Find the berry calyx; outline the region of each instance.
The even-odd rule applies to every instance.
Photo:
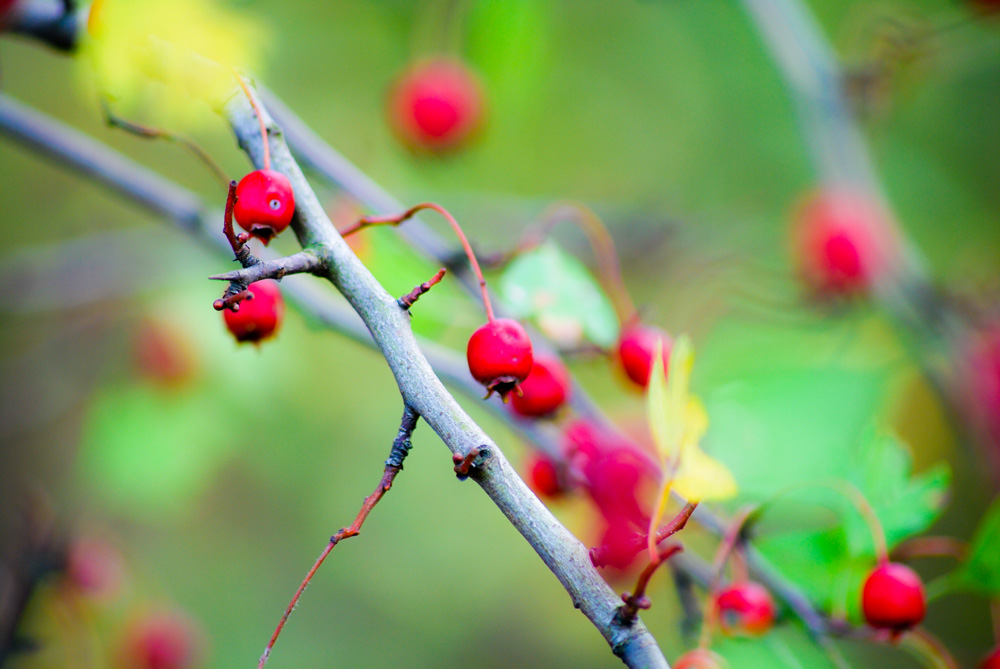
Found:
[[[515,393],[511,399],[511,405],[514,412],[522,416],[533,418],[547,416],[559,409],[568,399],[570,392],[570,379],[568,371],[558,357],[544,355],[535,357],[530,373],[520,385],[520,394]]]
[[[711,651],[704,649],[694,649],[682,655],[672,666],[676,669],[721,669],[723,665],[719,656]]]
[[[198,665],[201,641],[191,621],[179,614],[168,612],[156,612],[133,620],[127,629],[120,653],[121,664],[130,669],[189,669]]]
[[[912,628],[923,620],[926,610],[926,602],[922,581],[914,571],[903,564],[887,562],[873,569],[864,584],[862,594],[862,608],[864,616],[869,625],[877,629],[887,629],[898,633]]]
[[[527,477],[529,486],[539,497],[553,499],[562,496],[565,491],[560,480],[559,472],[554,462],[546,456],[541,454],[536,454],[529,457],[526,468]]]
[[[748,581],[735,584],[723,590],[716,595],[715,602],[720,628],[725,635],[756,636],[766,633],[774,624],[775,606],[769,591],[760,584]]]
[[[819,296],[850,296],[866,293],[878,279],[890,273],[896,266],[899,253],[899,244],[889,220],[880,206],[867,195],[847,189],[827,189],[812,194],[805,199],[794,215],[792,237],[793,250],[801,279]]]
[[[238,305],[238,311],[226,309],[223,313],[226,326],[238,342],[259,342],[274,335],[280,327],[284,316],[284,302],[277,282],[270,280],[254,282],[248,287],[253,299],[244,299]]]
[[[293,189],[287,177],[279,172],[268,169],[260,169],[247,174],[237,185],[237,199],[234,209],[234,215],[237,222],[243,229],[266,244],[288,227],[293,217],[295,205]]]
[[[403,73],[393,86],[389,100],[389,119],[392,128],[402,142],[412,149],[440,153],[456,149],[465,144],[481,126],[484,114],[484,96],[478,80],[463,62],[450,58],[440,57],[417,63]]]
[[[631,381],[644,389],[648,384],[652,368],[657,342],[661,342],[664,367],[664,373],[668,371],[669,358],[673,343],[672,338],[665,332],[658,328],[641,324],[626,326],[621,333],[616,350],[616,356],[622,368]]]
[[[487,388],[487,398],[496,391],[505,402],[509,393],[528,377],[533,365],[532,345],[526,331],[519,323],[510,319],[501,318],[490,320],[474,332],[468,343],[467,356],[470,371],[473,377]]]

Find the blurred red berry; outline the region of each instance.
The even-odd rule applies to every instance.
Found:
[[[193,345],[184,332],[170,323],[156,319],[147,319],[140,326],[133,341],[133,355],[136,368],[141,376],[160,386],[174,388],[183,386],[196,375],[198,366]]]
[[[706,649],[694,649],[684,654],[672,665],[674,669],[721,669],[723,665],[718,655]]]
[[[234,312],[228,309],[223,310],[225,324],[238,342],[258,342],[273,336],[281,326],[284,314],[284,301],[277,283],[269,279],[250,284],[248,289],[254,298],[239,302],[239,310]]]
[[[233,212],[237,223],[245,230],[262,241],[265,245],[288,227],[293,217],[295,206],[294,192],[290,182],[285,175],[274,170],[260,169],[247,174],[237,185],[237,199]]]
[[[876,280],[892,272],[898,263],[899,248],[897,238],[885,213],[878,204],[867,195],[847,189],[828,189],[809,194],[793,216],[792,245],[800,276],[813,291],[823,296],[848,296],[866,293]]]
[[[169,612],[157,612],[144,615],[131,621],[126,629],[119,655],[122,666],[128,669],[189,669],[198,666],[201,642],[200,637],[192,622],[180,614]]]
[[[862,594],[862,610],[869,625],[878,629],[887,629],[899,632],[907,630],[917,625],[923,620],[926,610],[926,603],[922,581],[914,571],[905,565],[897,563],[885,563],[875,568],[865,581]]]
[[[462,61],[441,57],[417,63],[402,74],[391,90],[388,109],[390,125],[401,141],[412,149],[441,153],[456,149],[464,145],[482,125],[484,114],[484,95],[477,79]]]
[[[65,574],[66,582],[79,593],[87,598],[99,601],[107,601],[113,599],[120,589],[124,573],[124,561],[120,552],[112,545],[102,540],[90,536],[74,540],[68,547]]]
[[[725,635],[757,636],[768,632],[773,624],[775,612],[774,602],[768,590],[758,583],[749,581],[735,584],[719,592],[715,598],[715,605],[717,609],[720,628]]]
[[[562,496],[565,491],[561,483],[558,469],[554,462],[546,456],[541,454],[532,454],[527,460],[526,469],[529,485],[536,494],[540,497],[553,499]]]
[[[533,366],[532,346],[527,333],[519,323],[511,319],[499,318],[488,322],[475,331],[468,342],[467,351],[467,358],[471,375],[486,387],[489,393],[496,392],[506,401],[508,395],[516,386],[527,378]]]
[[[673,343],[672,339],[667,333],[657,328],[638,323],[624,328],[617,344],[617,358],[623,370],[632,382],[644,388],[648,385],[657,343],[661,342],[665,373],[667,372]]]
[[[512,409],[518,414],[527,417],[542,417],[552,414],[566,402],[570,393],[570,377],[568,371],[559,358],[552,356],[545,355],[534,357],[533,365],[528,376],[520,385],[520,393],[514,393],[511,398]]]

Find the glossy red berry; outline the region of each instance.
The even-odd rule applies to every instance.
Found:
[[[657,342],[661,342],[665,374],[669,366],[669,358],[673,343],[672,338],[666,333],[658,328],[640,324],[636,324],[625,327],[622,332],[617,345],[617,358],[622,368],[631,381],[644,388],[648,385],[650,375]]]
[[[470,371],[473,377],[487,388],[489,395],[497,391],[505,401],[507,396],[516,386],[527,378],[533,366],[533,359],[531,342],[524,328],[518,323],[510,319],[499,318],[488,322],[475,331],[469,341],[467,349],[467,357]]]
[[[564,492],[558,469],[553,461],[545,455],[536,454],[528,457],[526,469],[529,486],[539,497],[548,498],[556,498],[561,496]]]
[[[889,220],[879,205],[866,195],[846,189],[829,189],[810,194],[798,209],[793,220],[792,243],[800,277],[815,293],[825,296],[849,296],[866,293],[878,279],[890,273],[897,264],[899,250],[898,243]]]
[[[189,669],[198,665],[199,660],[201,640],[191,621],[177,613],[165,612],[156,612],[134,619],[126,630],[120,654],[121,663],[129,669]]]
[[[295,207],[294,193],[290,181],[282,174],[274,170],[260,169],[247,174],[237,185],[237,201],[234,208],[234,216],[239,226],[266,244],[289,226],[293,216]]]
[[[417,63],[405,72],[396,82],[391,92],[389,102],[389,118],[391,126],[401,141],[412,149],[441,153],[463,146],[481,126],[484,114],[484,97],[480,84],[465,64],[458,60],[443,57]]]
[[[718,593],[715,600],[720,628],[727,635],[753,636],[761,635],[769,631],[774,622],[775,606],[769,591],[758,583],[748,581],[735,584]]]
[[[722,669],[723,665],[719,656],[711,651],[704,649],[694,649],[684,654],[672,665],[674,669]]]
[[[917,625],[923,620],[926,610],[926,602],[922,581],[913,570],[902,564],[888,562],[875,568],[865,581],[862,594],[862,608],[864,616],[870,626],[879,629],[887,629],[899,632],[907,630]]]
[[[979,666],[979,669],[1000,669],[1000,646],[998,646],[988,655],[982,660]]]
[[[520,385],[520,393],[514,393],[511,397],[511,404],[514,412],[524,417],[542,417],[552,414],[566,402],[570,394],[570,379],[568,371],[559,358],[553,356],[543,355],[534,358],[534,363],[528,376]]]
[[[271,280],[265,280],[250,284],[248,290],[253,295],[253,299],[245,299],[239,303],[239,310],[234,312],[228,309],[223,311],[226,326],[238,342],[258,342],[273,336],[281,326],[284,314],[284,301],[277,283]]]

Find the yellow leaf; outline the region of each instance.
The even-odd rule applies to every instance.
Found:
[[[91,34],[82,47],[83,61],[88,65],[101,95],[111,100],[116,111],[123,115],[140,114],[144,119],[165,125],[189,124],[197,119],[210,117],[203,106],[192,105],[193,100],[205,102],[217,109],[235,88],[232,67],[255,68],[266,45],[264,29],[245,13],[225,10],[210,0],[173,0],[166,2],[135,0],[98,0],[92,9],[95,14],[89,28]]]
[[[673,481],[673,487],[679,495],[691,502],[726,499],[736,495],[737,485],[730,471],[721,463],[707,455],[695,445],[685,455]]]

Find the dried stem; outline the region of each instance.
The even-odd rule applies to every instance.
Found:
[[[485,280],[475,254],[462,229],[452,215],[443,207],[435,203],[420,203],[399,214],[393,215],[365,217],[353,225],[340,231],[342,237],[348,236],[368,227],[383,225],[397,226],[406,221],[422,210],[433,210],[445,218],[451,226],[461,243],[475,275],[478,280],[485,310],[489,321],[494,321],[494,311],[487,290]]]
[[[258,669],[264,667],[285,624],[305,589],[327,557],[340,541],[359,535],[362,526],[370,513],[382,498],[391,488],[395,477],[403,467],[403,462],[411,447],[411,437],[420,415],[409,405],[404,405],[404,410],[397,436],[393,442],[389,457],[385,463],[383,476],[373,492],[364,499],[361,509],[350,526],[339,530],[332,536],[293,596],[283,614],[258,663]]]
[[[611,300],[621,324],[629,323],[636,315],[636,309],[622,277],[619,259],[612,236],[599,216],[588,207],[579,203],[565,202],[553,205],[539,226],[526,230],[518,247],[519,251],[530,249],[541,243],[551,232],[556,225],[564,221],[573,223],[582,230],[590,243],[598,264],[601,281]]]
[[[187,137],[164,130],[147,126],[130,121],[116,115],[111,109],[109,102],[101,97],[100,104],[108,126],[119,128],[139,137],[150,139],[164,139],[178,144],[187,150],[208,167],[220,184],[226,185],[231,181],[218,162],[214,160],[208,152],[195,141]]]
[[[233,73],[239,85],[245,94],[254,112],[259,123],[263,153],[263,167],[266,171],[271,169],[271,160],[270,149],[267,130],[263,115],[254,96],[240,74],[234,68]]]

